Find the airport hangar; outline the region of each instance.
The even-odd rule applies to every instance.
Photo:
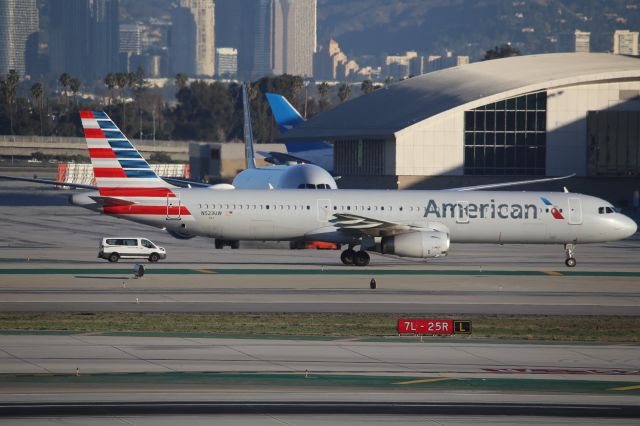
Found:
[[[334,173],[342,177],[339,182],[341,188],[391,188],[432,189],[520,179],[524,176],[561,176],[575,173],[577,177],[565,182],[572,191],[600,195],[624,206],[632,202],[634,191],[640,189],[640,59],[610,54],[578,53],[561,53],[514,57],[474,63],[414,77],[349,101],[315,117],[278,137],[279,141],[327,140],[334,144]],[[548,189],[559,189],[557,183]]]

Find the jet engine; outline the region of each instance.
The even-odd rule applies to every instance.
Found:
[[[197,235],[190,234],[190,233],[173,230],[166,229],[167,233],[168,233],[173,237],[177,239],[183,240],[187,240],[195,237]]]
[[[381,241],[381,252],[384,254],[392,254],[403,257],[424,258],[431,258],[435,257],[446,256],[449,248],[450,242],[448,234],[436,231],[416,231],[397,235],[389,237],[383,237]]]

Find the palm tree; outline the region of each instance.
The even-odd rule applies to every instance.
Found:
[[[129,77],[128,73],[118,72],[116,76],[117,85],[120,90],[120,96],[122,104],[122,109],[123,113],[122,120],[122,130],[125,131],[126,123],[126,100],[124,94],[124,90],[128,87],[129,81]]]
[[[320,95],[320,100],[319,104],[320,110],[321,112],[325,111],[329,103],[327,97],[327,96],[329,92],[329,84],[325,82],[324,82],[317,85],[317,89]]]
[[[67,73],[66,72],[61,74],[58,81],[61,85],[63,88],[65,99],[65,104],[69,103],[68,102],[67,89],[69,86],[72,77]]]
[[[74,101],[77,107],[77,92],[79,91],[81,84],[81,80],[77,77],[72,77],[69,83],[70,90],[71,90],[74,96]]]
[[[111,92],[110,103],[114,102],[113,101],[114,95],[114,90],[117,85],[117,81],[116,76],[114,73],[108,73],[105,78],[104,81],[105,84]]]
[[[349,98],[351,91],[349,84],[345,83],[343,83],[339,88],[338,92],[338,96],[339,98],[341,103],[342,103],[347,99]]]
[[[31,86],[31,94],[35,102],[38,106],[40,125],[40,135],[43,136],[43,123],[42,118],[43,104],[42,106],[43,101],[43,97],[44,91],[43,86],[39,81]]]
[[[188,81],[188,77],[185,74],[181,73],[177,73],[175,77],[175,84],[180,88],[184,88],[186,85]]]
[[[11,135],[14,133],[13,128],[13,105],[15,101],[15,97],[19,80],[19,74],[13,69],[8,72],[6,79],[1,77],[0,78],[0,91],[1,91],[6,103],[9,110],[10,124]]]
[[[368,94],[374,91],[375,90],[375,86],[373,84],[371,80],[364,80],[361,84],[361,90],[364,94]]]

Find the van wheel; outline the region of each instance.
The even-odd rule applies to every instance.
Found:
[[[149,261],[152,262],[157,262],[159,259],[159,255],[156,253],[152,253],[149,257]]]
[[[108,260],[109,262],[114,263],[118,261],[120,257],[118,253],[113,253],[109,255]]]

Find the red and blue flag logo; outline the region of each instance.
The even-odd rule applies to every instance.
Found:
[[[541,199],[545,205],[549,208],[552,215],[555,219],[559,219],[563,221],[564,217],[558,208],[551,203],[551,201],[544,197],[541,197]]]

